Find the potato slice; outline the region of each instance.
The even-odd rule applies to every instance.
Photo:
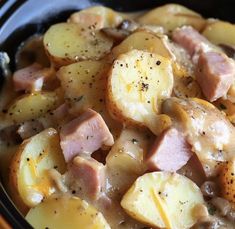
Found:
[[[142,132],[141,134],[140,132],[133,129],[124,129],[121,133],[119,138],[116,141],[109,153],[106,159],[106,163],[108,167],[117,171],[125,171],[129,174],[133,173],[139,175],[144,172],[145,168],[143,161],[143,159],[147,152],[149,143],[149,138],[145,135],[148,135]]]
[[[136,32],[127,37],[122,43],[117,46],[115,46],[112,50],[111,54],[112,54],[114,59],[115,59],[121,54],[123,54],[134,49],[140,50],[147,51],[151,53],[155,53],[167,58],[172,58],[172,54],[168,48],[166,43],[163,37],[158,37],[148,32],[144,31],[139,31],[141,32]]]
[[[36,229],[49,228],[63,229],[67,228],[95,229],[110,229],[110,227],[101,213],[97,211],[94,207],[90,205],[85,201],[77,197],[51,197],[30,210],[25,219]]]
[[[74,13],[69,17],[68,22],[76,23],[80,23],[84,26],[86,27],[93,26],[94,29],[99,29],[107,27],[114,27],[120,24],[124,18],[123,17],[124,15],[114,11],[111,9],[107,7],[101,6],[93,6],[95,7],[90,7],[75,13]]]
[[[215,22],[210,24],[205,28],[205,29],[202,34],[210,41],[216,45],[220,44],[235,45],[235,25],[232,24],[228,22],[218,21]]]
[[[148,12],[138,19],[138,23],[139,22],[143,24],[149,24],[160,25],[162,26],[169,31],[171,31],[178,27],[185,25],[190,25],[192,26],[199,31],[203,29],[206,23],[205,19],[204,19],[197,13],[183,6],[176,4],[168,4],[163,6],[162,6],[152,10]]]
[[[234,208],[235,206],[235,158],[232,158],[234,159],[224,164],[220,173],[219,179],[220,181],[220,185],[222,193],[222,196],[233,204]]]
[[[143,174],[146,170],[144,162],[144,157],[146,154],[151,141],[151,137],[146,132],[142,131],[142,132],[132,129],[124,129],[121,133],[119,138],[115,142],[106,159],[106,163],[107,167],[110,186],[109,194],[114,198],[120,198],[120,194],[124,194],[124,193],[136,179],[139,176]]]
[[[197,219],[194,215],[194,208],[198,205],[204,202],[200,189],[189,179],[179,174],[166,172],[152,172],[144,175],[138,178],[124,196],[121,202],[121,205],[129,215],[138,220],[151,226],[162,228],[180,229],[189,228],[196,223]]]
[[[34,136],[24,141],[19,148],[16,153],[13,157],[10,167],[10,171],[9,178],[11,195],[14,201],[20,209],[23,207],[27,206],[31,207],[36,205],[41,202],[42,199],[52,194],[55,190],[54,183],[50,179],[48,175],[48,169],[56,168],[60,173],[65,173],[66,166],[61,149],[59,143],[59,135],[55,129],[49,128]]]
[[[229,121],[215,106],[208,102],[204,100],[196,98],[185,99],[171,98],[166,100],[163,104],[163,112],[169,115],[174,121],[175,125],[180,126],[184,131],[187,135],[188,142],[192,145],[192,149],[197,155],[204,168],[205,172],[208,177],[215,176],[219,171],[218,163],[230,160],[234,154],[234,148],[235,128]]]
[[[167,115],[160,115],[162,101],[171,95],[173,84],[173,77],[171,63],[169,60],[159,55],[137,50],[133,50],[125,54],[119,56],[115,61],[110,72],[107,89],[107,103],[109,111],[115,119],[119,120],[127,124],[136,124],[140,126],[146,126],[157,135],[164,129],[168,127],[172,123]]]
[[[61,68],[57,74],[61,82],[62,87],[65,92],[65,101],[70,105],[71,109],[70,112],[76,115],[82,112],[88,108],[93,109],[101,114],[104,119],[109,127],[111,131],[115,136],[118,135],[121,129],[121,125],[111,118],[106,109],[105,104],[105,90],[107,83],[107,72],[110,66],[100,61],[80,61],[82,62],[72,64]]]
[[[81,25],[73,23],[60,23],[51,26],[47,31],[44,36],[44,40],[43,40],[45,48],[51,60],[57,68],[58,67],[76,62],[83,60],[92,59],[100,59],[109,52],[113,44],[112,40],[100,32],[89,28],[85,28]]]
[[[51,111],[61,104],[62,104],[63,100],[63,95],[61,90],[56,90],[52,92],[39,92],[23,95],[23,96],[16,99],[9,107],[5,116],[5,119],[10,121],[11,122],[16,123],[20,123],[28,120],[35,119],[45,114],[46,113]]]

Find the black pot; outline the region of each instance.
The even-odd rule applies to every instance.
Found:
[[[52,1],[42,0],[0,0],[0,51],[4,51],[7,52],[11,60],[11,69],[14,70],[14,55],[20,43],[31,35],[38,33],[43,33],[51,24],[64,21],[74,11],[94,5],[101,4],[120,11],[137,11],[144,10],[171,2],[182,4],[200,13],[206,17],[213,17],[232,22],[235,22],[235,16],[234,11],[235,9],[234,0],[206,0],[202,1],[198,0],[161,1],[153,0],[78,0],[56,0]],[[13,228],[22,229],[32,228],[24,219],[22,215],[17,210],[7,194],[1,182],[0,185],[0,213]],[[3,82],[3,78],[0,74],[0,86]]]

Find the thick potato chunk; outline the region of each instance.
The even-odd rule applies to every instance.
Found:
[[[169,60],[159,55],[137,50],[133,50],[125,54],[119,56],[115,61],[110,72],[107,89],[107,104],[110,112],[114,118],[128,124],[136,124],[142,126],[147,126],[152,131],[157,134],[170,125],[170,120],[168,116],[164,115],[158,115],[161,111],[161,107],[162,101],[171,95],[173,84],[173,77],[171,63]]]
[[[167,39],[162,37],[162,38],[155,36],[155,35],[145,31],[141,31],[133,33],[129,36],[120,44],[112,49],[112,54],[115,60],[120,54],[123,54],[134,49],[140,50],[147,51],[151,53],[155,53],[167,58],[171,58],[173,56],[172,55],[167,46],[165,39]]]
[[[203,32],[203,34],[208,40],[217,45],[220,44],[235,45],[235,25],[234,25],[230,23],[221,21],[218,21],[208,25]]]
[[[227,161],[231,159],[234,153],[234,148],[235,128],[217,108],[213,105],[207,101],[195,98],[187,99],[170,98],[166,100],[163,104],[163,112],[171,116],[175,124],[181,127],[187,135],[188,142],[192,145],[192,149],[197,155],[204,168],[205,172],[208,177],[215,176],[218,172],[219,166],[219,162]]]
[[[101,114],[114,136],[118,135],[121,129],[121,125],[111,118],[106,110],[105,101],[105,90],[107,83],[107,72],[110,66],[100,61],[80,61],[82,62],[72,64],[61,68],[57,74],[61,82],[62,87],[65,92],[65,101],[71,106],[70,112],[76,115],[80,113],[89,108],[94,110]]]
[[[102,6],[96,6],[88,8],[72,14],[68,20],[68,22],[77,23],[79,23],[86,27],[92,26],[95,29],[99,29],[109,27],[114,27],[118,25],[122,22],[123,18],[122,14],[120,14],[116,12],[109,8]]]
[[[63,98],[62,91],[60,90],[56,90],[52,92],[39,92],[23,95],[24,96],[18,98],[12,103],[8,109],[6,116],[5,114],[5,119],[11,122],[16,123],[20,123],[28,120],[35,119],[45,114],[46,113],[51,111],[61,104],[63,102]]]
[[[162,26],[169,31],[171,31],[178,27],[185,25],[190,25],[192,26],[199,31],[203,29],[206,23],[205,19],[204,19],[197,13],[191,10],[190,10],[183,6],[175,4],[169,4],[162,6],[152,10],[145,14],[137,20],[141,23],[144,24],[149,24],[160,25]]]
[[[62,152],[59,143],[59,136],[55,129],[49,128],[34,136],[24,141],[19,148],[16,153],[13,157],[10,167],[10,178],[9,176],[10,184],[10,189],[13,200],[14,200],[20,209],[23,206],[18,203],[31,207],[36,205],[41,202],[42,199],[49,196],[55,191],[55,187],[53,183],[50,179],[48,175],[48,169],[56,168],[61,173],[65,172],[66,167]]]
[[[56,197],[51,197],[30,210],[25,219],[36,229],[49,228],[63,229],[67,228],[74,229],[110,229],[110,227],[101,213],[97,211],[94,207],[88,204],[87,202],[76,197],[58,197],[54,196]]]
[[[99,31],[95,31],[89,28],[85,28],[80,25],[73,23],[60,23],[51,26],[47,31],[44,36],[44,40],[43,40],[45,48],[52,62],[58,67],[76,62],[83,60],[96,59],[94,60],[100,59],[109,52],[112,46],[113,42],[107,37]]]
[[[234,159],[228,162],[224,163],[219,178],[220,176],[220,185],[222,193],[222,196],[233,204],[234,208],[235,206],[235,157]]]
[[[200,189],[189,179],[179,174],[166,172],[155,172],[146,174],[138,178],[136,181],[124,196],[121,202],[121,205],[130,216],[153,227],[162,228],[180,229],[189,228],[196,223],[197,219],[194,215],[194,211],[196,206],[203,203],[203,198]]]

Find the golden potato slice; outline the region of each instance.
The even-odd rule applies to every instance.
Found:
[[[10,172],[9,176],[10,188],[11,195],[13,199],[17,206],[21,209],[26,206],[32,207],[40,203],[43,198],[47,197],[52,194],[55,190],[54,184],[48,175],[48,170],[54,168],[58,170],[61,173],[65,172],[66,166],[61,149],[59,143],[59,135],[55,129],[49,128],[34,136],[24,141],[19,148],[16,153],[13,157],[10,167]]]
[[[210,24],[204,29],[204,30],[202,34],[210,41],[213,43],[217,45],[220,44],[235,45],[235,25],[232,24],[228,22],[218,21],[215,22]]]
[[[152,173],[148,173],[138,178],[124,196],[121,202],[121,205],[129,215],[136,219],[153,227],[162,228],[180,229],[189,228],[195,224],[198,218],[194,214],[194,208],[198,205],[203,203],[203,197],[199,188],[189,179],[179,174],[166,172],[154,172]]]
[[[171,31],[178,27],[185,25],[190,25],[192,26],[199,31],[203,29],[206,23],[205,19],[203,18],[197,13],[183,6],[176,4],[168,4],[163,6],[162,6],[152,10],[148,12],[139,18],[138,21],[139,22],[143,24],[149,24],[160,25],[162,26],[169,31]]]
[[[110,227],[101,213],[97,211],[94,207],[90,205],[85,201],[77,197],[51,197],[30,210],[26,216],[26,220],[36,229],[49,228],[63,229],[68,228],[73,229],[71,228],[84,229],[110,229]]]
[[[115,143],[106,158],[106,162],[110,186],[111,186],[109,194],[114,198],[120,198],[120,194],[124,194],[124,193],[136,179],[139,176],[143,174],[146,170],[144,162],[144,157],[146,154],[149,146],[151,142],[151,137],[146,132],[142,131],[142,132],[132,129],[124,129],[121,133],[119,138],[115,142]]]
[[[11,122],[16,123],[20,123],[28,120],[35,119],[45,114],[46,113],[51,111],[61,104],[62,104],[63,100],[63,95],[61,90],[56,90],[52,92],[37,92],[29,94],[23,95],[23,96],[16,99],[9,107],[5,116],[5,119],[10,121]]]
[[[175,98],[171,98],[166,100],[163,104],[163,112],[168,115],[174,120],[173,123],[183,129],[187,136],[188,141],[192,145],[192,149],[197,155],[204,168],[205,172],[208,177],[214,176],[218,173],[219,169],[218,162],[222,162],[227,161],[231,159],[234,153],[234,148],[235,128],[229,121],[215,106],[208,102],[204,100],[196,98],[184,99]]]
[[[171,52],[170,51],[167,46],[166,42],[165,42],[163,37],[161,38],[154,35],[148,32],[144,31],[140,31],[132,34],[125,39],[122,43],[117,46],[115,46],[112,50],[111,54],[112,54],[114,59],[115,59],[121,54],[123,54],[134,49],[140,50],[147,51],[151,53],[155,53],[167,58],[172,58]]]
[[[95,7],[90,7],[75,13],[74,13],[69,17],[68,22],[77,23],[79,23],[83,25],[81,26],[87,27],[91,26],[95,29],[99,29],[107,27],[114,27],[120,24],[124,18],[123,19],[124,14],[122,14],[118,13],[107,7],[101,6],[93,6]]]
[[[233,204],[234,208],[235,206],[235,158],[232,158],[234,159],[230,161],[223,164],[222,170],[219,177],[220,179],[220,187],[222,192],[222,196]]]
[[[44,46],[51,60],[57,68],[58,67],[76,62],[83,60],[92,59],[100,59],[109,52],[113,44],[112,40],[100,32],[89,28],[85,28],[81,25],[73,23],[60,23],[51,26],[47,31],[44,36]]]
[[[76,115],[82,112],[88,108],[93,109],[101,114],[104,119],[109,127],[111,131],[114,135],[118,135],[121,129],[121,125],[111,118],[106,110],[105,103],[105,90],[107,83],[107,72],[110,66],[100,61],[80,61],[82,62],[72,64],[64,67],[61,67],[57,74],[61,82],[61,85],[65,92],[65,101],[69,104],[71,108],[71,112]]]
[[[107,104],[109,111],[114,118],[128,124],[136,124],[140,126],[145,126],[147,127],[156,134],[159,134],[161,131],[169,126],[171,122],[168,116],[164,115],[160,115],[162,101],[171,95],[173,84],[173,77],[171,63],[169,60],[159,55],[137,50],[132,50],[125,54],[119,56],[114,62],[109,76],[107,90]]]
[[[145,133],[140,133],[140,132],[133,129],[125,129],[121,132],[120,136],[115,142],[106,159],[106,163],[108,167],[117,171],[126,171],[129,173],[127,174],[133,173],[138,175],[144,172],[145,168],[143,161],[143,159],[147,152],[149,143],[149,140]]]

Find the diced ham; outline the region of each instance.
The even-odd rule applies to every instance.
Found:
[[[78,185],[77,185],[79,189],[82,189],[82,192],[86,194],[89,197],[93,199],[97,199],[101,196],[102,192],[102,191],[105,187],[105,166],[101,163],[90,157],[86,158],[78,156],[73,159],[71,166],[70,164],[70,172],[71,172],[74,179],[76,179]]]
[[[89,155],[103,146],[111,146],[115,143],[113,137],[103,119],[100,114],[90,109],[87,110],[77,118],[62,126],[60,134],[60,140],[61,138],[60,144],[63,151],[64,157],[67,162],[76,156],[82,153],[85,153]]]
[[[89,28],[94,29],[96,30],[100,29],[104,27],[104,18],[100,15],[92,13],[78,12],[73,14],[72,14],[68,20],[68,22],[73,23],[75,23],[83,25],[86,27],[91,27]]]
[[[177,43],[187,50],[191,56],[192,57],[196,54],[207,51],[209,49],[210,51],[210,47],[211,45],[207,39],[203,36],[196,30],[190,26],[183,26],[183,27],[175,29],[172,34],[172,39]]]
[[[22,91],[20,90],[31,91],[40,91],[43,85],[44,78],[43,74],[41,74],[40,70],[42,70],[42,66],[36,63],[33,64],[25,68],[19,70],[14,73],[13,78],[14,87],[16,91]]]
[[[34,121],[27,121],[20,125],[20,126],[17,131],[17,132],[23,140],[31,137],[42,131],[44,128],[41,122],[40,122],[36,120]]]
[[[158,137],[157,138],[149,152],[146,159],[146,163],[148,170],[152,171],[159,170],[175,172],[176,171],[186,164],[192,155],[191,147],[190,146],[184,136],[177,129],[173,128],[170,128],[165,131]]]
[[[224,54],[211,51],[212,52],[201,53],[199,57],[197,66],[196,67],[196,78],[206,98],[211,102],[216,100],[221,97],[226,95],[235,78],[235,63]]]

